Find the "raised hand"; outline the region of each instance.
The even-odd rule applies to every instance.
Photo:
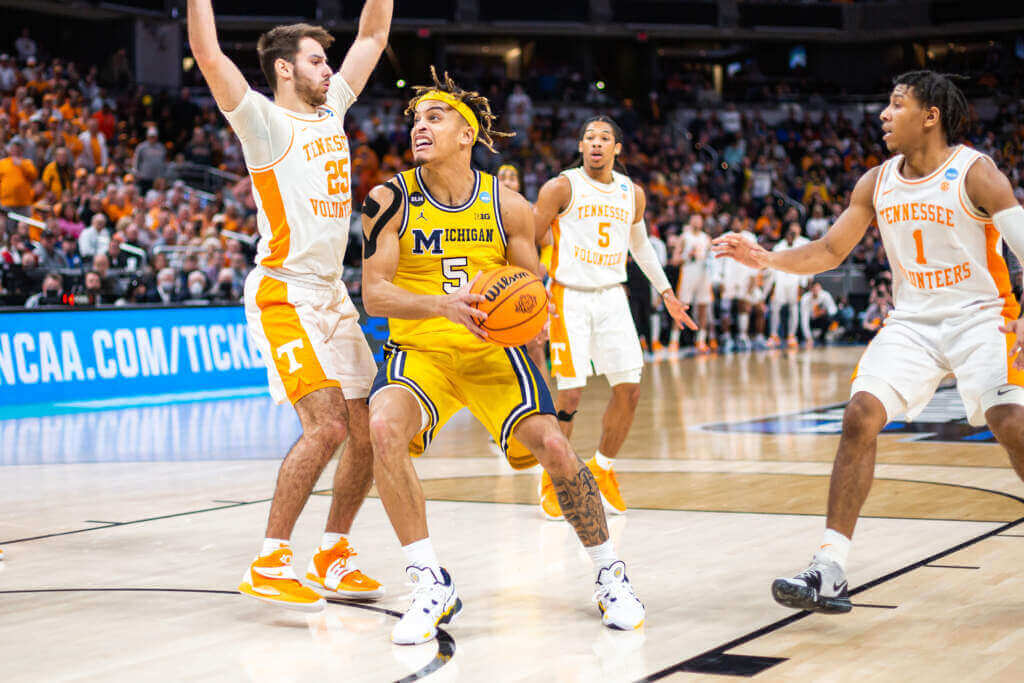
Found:
[[[767,259],[769,252],[764,249],[757,244],[743,237],[739,233],[730,232],[722,235],[712,241],[712,250],[717,258],[728,257],[746,266],[759,269],[767,267]]]

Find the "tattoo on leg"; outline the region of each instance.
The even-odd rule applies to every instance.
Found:
[[[583,463],[579,461],[579,469],[574,476],[566,479],[553,479],[559,503],[566,520],[573,526],[580,540],[586,548],[605,542],[609,537],[605,515],[597,483],[592,473]]]

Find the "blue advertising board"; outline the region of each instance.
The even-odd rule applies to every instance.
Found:
[[[239,306],[191,307],[0,313],[0,407],[44,403],[66,403],[125,397],[204,392],[216,393],[246,387],[265,388],[267,380],[263,360],[247,333],[243,309]],[[380,344],[387,335],[387,321],[371,318],[362,325],[379,360]]]

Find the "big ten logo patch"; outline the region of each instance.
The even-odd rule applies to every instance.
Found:
[[[423,194],[419,192],[413,192],[409,197],[409,203],[414,206],[419,206],[425,203],[425,198]]]

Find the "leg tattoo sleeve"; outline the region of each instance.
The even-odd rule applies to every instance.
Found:
[[[609,538],[606,520],[597,483],[592,473],[583,463],[579,461],[579,468],[574,476],[564,479],[553,479],[559,503],[566,519],[574,528],[583,546],[589,547],[601,544]]]

